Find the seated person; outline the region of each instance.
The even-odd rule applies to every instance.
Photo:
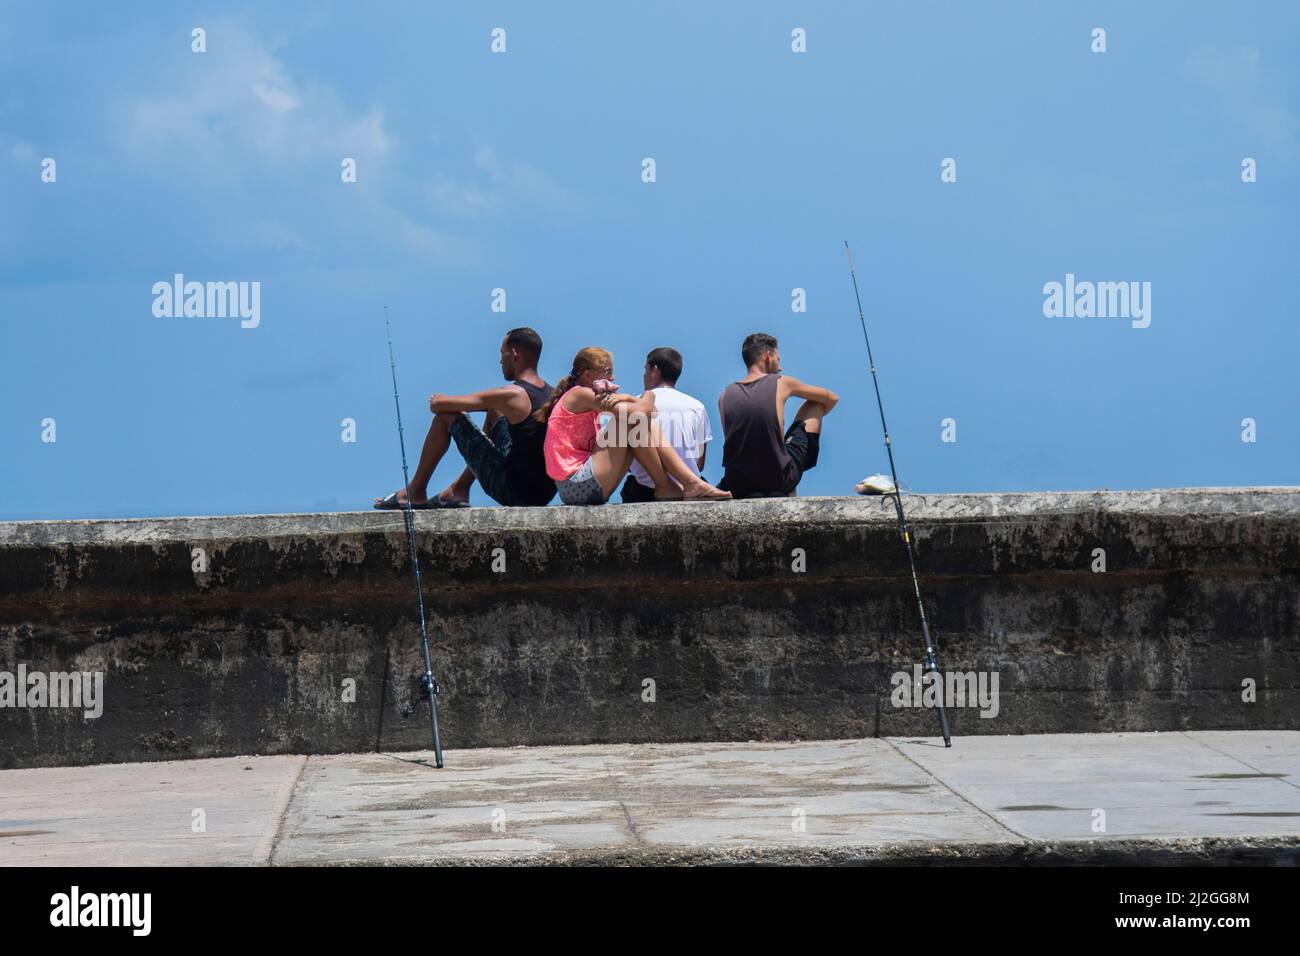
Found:
[[[461,396],[431,395],[428,406],[434,414],[414,475],[407,487],[374,502],[375,509],[404,509],[409,494],[412,508],[468,507],[470,487],[476,479],[493,501],[506,506],[546,506],[555,495],[554,483],[547,474],[543,454],[546,426],[534,416],[546,402],[552,390],[536,373],[542,347],[541,337],[531,328],[516,328],[507,333],[500,346],[501,375],[511,384]],[[468,466],[452,484],[432,500],[427,497],[427,485],[453,440]],[[476,429],[466,412],[487,411],[482,432]]]
[[[782,375],[776,338],[763,332],[747,336],[742,346],[742,358],[748,369],[746,377],[727,386],[718,402],[724,435],[723,465],[725,474],[719,486],[739,498],[793,496],[804,473],[816,465],[823,419],[839,401],[834,392]],[[785,404],[792,397],[805,398],[788,430],[785,426]]]
[[[572,505],[602,505],[620,484],[633,458],[642,464],[654,484],[654,500],[725,499],[731,496],[706,483],[689,469],[673,449],[665,443],[652,417],[655,406],[652,392],[638,397],[614,392],[612,355],[604,349],[589,346],[576,354],[571,372],[560,381],[546,404],[535,416],[548,425],[544,447],[547,474],[554,480],[562,502]],[[608,425],[601,431],[598,422],[602,413],[612,414]]]
[[[704,467],[707,444],[712,438],[709,416],[702,402],[675,388],[682,369],[682,356],[673,348],[658,348],[648,353],[643,371],[643,388],[654,395],[656,414],[655,420],[665,441],[672,447],[690,470],[698,476]],[[629,475],[622,488],[621,497],[624,504],[654,501],[654,484],[644,467],[635,459],[631,465]]]

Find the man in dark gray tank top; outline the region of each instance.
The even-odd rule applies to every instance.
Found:
[[[735,498],[792,496],[804,473],[817,463],[823,419],[835,406],[839,398],[832,392],[781,374],[777,339],[765,333],[755,333],[744,339],[741,356],[747,367],[746,377],[727,386],[718,403],[724,433],[723,478],[718,487],[731,492]],[[789,428],[785,428],[784,406],[791,396],[805,399]]]
[[[536,372],[542,346],[541,337],[529,327],[508,331],[500,347],[501,374],[510,384],[462,396],[432,395],[428,404],[434,415],[409,487],[375,500],[374,507],[383,510],[404,508],[408,492],[413,508],[467,507],[471,488],[476,479],[491,499],[506,506],[542,506],[548,504],[556,494],[555,484],[546,473],[543,453],[546,425],[535,420],[532,415],[550,399],[551,389]],[[468,466],[444,491],[431,499],[427,494],[428,483],[453,440]],[[486,411],[483,430],[476,428],[466,412]]]

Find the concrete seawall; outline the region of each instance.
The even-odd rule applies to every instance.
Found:
[[[914,597],[891,503],[887,499],[810,498],[735,503],[417,512],[420,551],[446,747],[632,742],[822,739],[935,734],[934,711],[899,705],[892,675],[910,671],[921,652]],[[318,753],[428,747],[413,586],[401,514],[367,512],[313,515],[0,523],[0,673],[102,672],[104,713],[94,720],[71,708],[0,706],[0,768],[247,754]],[[944,669],[997,677],[996,717],[971,706],[952,710],[954,734],[1300,728],[1300,488],[906,496],[925,596]]]

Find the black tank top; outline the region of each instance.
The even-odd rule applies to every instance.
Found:
[[[777,417],[776,402],[779,373],[771,373],[753,382],[732,382],[724,391],[721,402],[724,429],[723,478],[718,486],[738,497],[783,495],[790,491],[793,467]]]
[[[549,399],[552,389],[547,383],[535,386],[523,381],[514,381],[528,394],[531,404],[530,414],[518,424],[509,424],[511,447],[507,462],[507,481],[515,495],[527,503],[540,506],[548,504],[556,494],[555,483],[546,473],[543,448],[546,434],[546,425],[537,421],[533,416]]]

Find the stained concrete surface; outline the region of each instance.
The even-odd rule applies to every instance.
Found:
[[[282,817],[307,757],[298,756],[226,758],[71,768],[20,769],[0,772],[0,866],[253,865],[267,862]]]
[[[934,714],[893,700],[895,676],[909,673],[920,652],[916,598],[891,499],[832,497],[592,508],[472,509],[417,513],[415,520],[444,739],[451,748],[881,738],[933,733]],[[371,513],[0,523],[0,672],[103,673],[103,714],[88,720],[77,707],[0,707],[0,769],[192,758],[418,750],[428,745],[419,636],[403,516]],[[997,714],[955,703],[949,714],[958,735],[1300,729],[1300,488],[907,495],[920,580],[941,663],[946,671],[999,679]]]
[[[1246,731],[960,738],[950,750],[931,737],[808,742],[606,745],[447,751],[445,769],[435,771],[427,752],[261,757],[0,771],[0,865],[303,865],[334,864],[1034,862],[1246,862],[1295,865],[1300,859],[1300,731]],[[1096,831],[1097,810],[1105,811],[1105,831]],[[206,829],[194,826],[200,808]]]

